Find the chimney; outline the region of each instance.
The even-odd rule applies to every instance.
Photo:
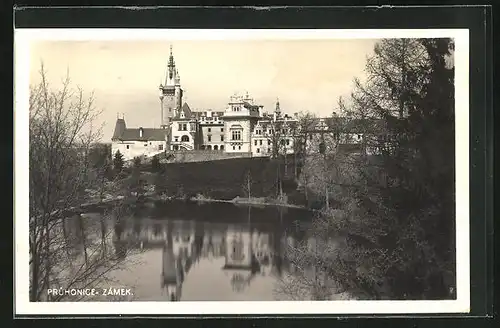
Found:
[[[139,137],[142,138],[143,136],[143,129],[141,126],[139,129]]]

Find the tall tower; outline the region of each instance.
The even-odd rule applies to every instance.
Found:
[[[159,86],[160,91],[161,113],[161,126],[164,128],[168,127],[170,122],[171,118],[176,116],[177,112],[182,106],[182,99],[183,91],[180,84],[180,76],[177,69],[176,70],[175,62],[172,50],[172,46],[170,46],[170,54],[167,69],[165,80],[164,84]]]
[[[280,117],[281,112],[279,98],[277,98],[275,106],[275,111],[278,117],[279,115]]]

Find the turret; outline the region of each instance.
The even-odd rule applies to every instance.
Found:
[[[160,92],[159,98],[161,103],[161,126],[166,129],[170,124],[170,119],[175,116],[176,112],[180,109],[182,102],[183,91],[180,84],[180,76],[175,64],[172,47],[170,45],[170,53],[167,66],[167,70],[164,84],[159,86]]]

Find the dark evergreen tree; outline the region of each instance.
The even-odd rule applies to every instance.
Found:
[[[318,246],[312,250],[302,249],[289,251],[289,260],[304,268],[307,263],[319,263],[317,271],[327,275],[322,284],[330,278],[341,289],[373,298],[406,299],[445,299],[455,297],[455,274],[454,151],[454,91],[453,44],[450,39],[386,39],[377,43],[373,56],[367,60],[366,70],[368,77],[365,82],[355,81],[355,88],[349,101],[341,103],[342,112],[350,122],[358,121],[357,128],[363,135],[363,145],[368,149],[378,149],[378,154],[350,158],[344,162],[342,192],[336,195],[341,203],[341,211],[333,213],[326,211],[315,223],[313,232]],[[334,254],[328,250],[328,240],[334,234],[344,237],[345,243],[341,243]],[[301,284],[295,279],[294,284]]]
[[[152,158],[151,165],[152,172],[159,172],[161,169],[161,164],[159,159],[157,155],[156,155]]]
[[[113,166],[116,172],[118,173],[122,171],[124,166],[124,159],[123,155],[118,149],[113,159]]]

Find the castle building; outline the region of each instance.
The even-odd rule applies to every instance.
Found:
[[[198,127],[197,126],[197,122],[188,104],[184,103],[182,107],[177,110],[175,110],[174,114],[171,118],[170,129],[170,151],[187,150],[191,150],[195,149],[195,141],[197,134]]]
[[[277,99],[273,113],[264,113],[262,105],[256,104],[248,94],[241,96],[235,94],[231,96],[224,110],[192,110],[188,104],[183,101],[183,90],[181,86],[179,71],[176,65],[171,46],[164,83],[159,85],[159,94],[161,113],[161,121],[160,128],[127,128],[123,117],[117,119],[112,140],[112,156],[118,151],[123,154],[126,161],[138,156],[150,157],[164,152],[191,151],[211,151],[251,157],[266,157],[291,154],[297,151],[298,140],[307,134],[307,148],[314,150],[329,137],[340,138],[332,133],[332,123],[336,118],[317,119],[311,131],[301,131],[296,115],[290,116],[282,111]],[[341,144],[356,152],[363,140],[363,134],[355,129],[351,129],[341,137],[346,140]]]
[[[117,119],[114,132],[112,139],[111,150],[113,157],[118,151],[122,154],[125,161],[129,161],[136,157],[150,157],[165,151],[168,143],[168,135],[166,129],[158,128],[145,128],[141,127],[137,128],[127,128],[124,117]]]
[[[251,146],[252,142],[251,137],[251,133],[255,125],[260,117],[262,106],[255,105],[252,99],[247,95],[243,97],[236,95],[231,96],[227,107],[223,117],[225,128],[225,133],[224,137],[225,141],[225,151],[228,153],[251,153]]]
[[[197,149],[202,150],[206,150],[225,151],[225,131],[224,122],[223,118],[224,112],[220,111],[216,111],[208,110],[209,111],[199,112],[199,118],[197,122],[198,126],[198,145]]]
[[[160,93],[161,115],[161,124],[162,128],[168,128],[170,125],[170,121],[173,117],[177,117],[178,112],[182,106],[183,89],[181,87],[180,80],[180,76],[175,64],[172,48],[172,45],[170,48],[170,54],[164,84],[159,86]]]

